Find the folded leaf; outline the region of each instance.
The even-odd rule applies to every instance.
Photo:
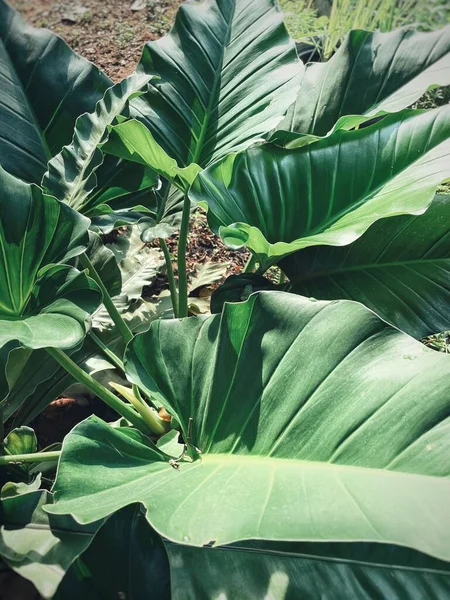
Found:
[[[87,249],[87,253],[92,264],[99,275],[109,294],[113,296],[121,293],[122,287],[122,276],[115,257],[113,253],[102,241],[99,235],[89,231],[89,245]]]
[[[34,28],[24,23],[21,17],[4,0],[0,0],[0,75],[2,82],[0,93],[0,165],[10,173],[29,182],[39,183],[46,170],[47,161],[61,150],[62,146],[70,142],[77,117],[83,113],[94,109],[96,103],[111,84],[110,79],[94,65],[73,52],[61,38],[47,30]]]
[[[249,246],[265,268],[293,251],[316,245],[348,245],[362,235],[372,223],[383,217],[423,213],[433,199],[438,184],[450,175],[450,106],[430,111],[408,111],[389,116],[372,126],[355,131],[340,131],[295,150],[283,149],[273,145],[263,145],[229,157],[200,173],[190,191],[191,198],[208,206],[208,223],[230,247]]]
[[[107,141],[102,146],[103,151],[128,161],[136,162],[153,169],[183,191],[187,191],[198,173],[201,169],[199,165],[192,163],[181,169],[175,160],[166,153],[162,146],[158,144],[148,128],[142,123],[136,120],[131,120],[112,127]]]
[[[102,99],[97,102],[94,112],[84,114],[77,119],[71,144],[63,148],[48,164],[48,170],[44,176],[42,184],[46,192],[65,202],[83,214],[95,214],[96,204],[101,202],[97,198],[95,202],[90,196],[98,184],[96,171],[103,164],[103,153],[97,146],[107,138],[108,128],[125,109],[132,98],[142,93],[152,77],[143,73],[136,73],[127,78],[108,89]],[[157,185],[158,178],[154,172],[152,185]],[[120,170],[121,166],[115,165]]]
[[[450,196],[437,196],[424,216],[403,216],[377,222],[360,238],[348,247],[317,246],[294,253],[281,262],[281,266],[291,280],[292,292],[327,300],[346,298],[361,302],[373,310],[386,320],[415,337],[421,338],[450,328]]]
[[[426,33],[402,29],[387,33],[352,30],[334,56],[327,63],[312,63],[308,65],[296,100],[289,110],[287,117],[280,125],[280,129],[323,136],[331,130],[340,117],[347,115],[363,115],[367,118],[385,112],[395,112],[412,105],[425,92],[432,87],[450,85],[450,25],[438,31]]]
[[[450,381],[449,358],[433,351],[386,324],[371,311],[353,301],[315,302],[288,293],[260,292],[243,304],[226,305],[221,316],[157,322],[128,346],[126,367],[129,379],[160,402],[180,422],[194,462],[183,461],[175,468],[140,436],[131,437],[93,417],[77,426],[66,439],[55,485],[56,504],[45,508],[51,513],[71,514],[81,522],[91,522],[137,500],[145,505],[150,524],[167,539],[190,545],[219,545],[247,539],[304,541],[374,541],[411,547],[444,560],[450,560],[446,532],[450,524],[448,497],[450,492],[448,424]]]

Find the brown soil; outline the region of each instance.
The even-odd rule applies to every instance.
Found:
[[[140,10],[132,10],[133,0],[110,0],[103,2],[95,0],[9,0],[11,5],[19,11],[30,23],[37,27],[45,27],[62,36],[75,51],[101,67],[115,82],[132,73],[141,55],[144,44],[165,34],[170,28],[181,0],[142,0],[141,5],[145,7]]]

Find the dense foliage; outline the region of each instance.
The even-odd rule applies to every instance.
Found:
[[[0,449],[0,565],[32,581],[43,598],[271,598],[443,598],[450,594],[450,553],[447,536],[450,525],[450,359],[419,340],[450,328],[450,198],[439,186],[450,178],[450,108],[446,105],[428,110],[410,108],[427,90],[450,84],[450,27],[429,34],[403,29],[387,33],[352,30],[329,61],[302,64],[275,0],[206,0],[182,5],[170,35],[146,45],[135,74],[115,84],[51,32],[29,28],[11,7],[0,0],[0,157],[0,413],[4,440]],[[216,268],[202,267],[193,282],[186,273],[186,248],[191,214],[200,207],[207,211],[208,224],[230,249],[246,247],[252,254],[244,273],[230,277],[214,292],[210,309],[188,297],[194,289],[221,277]],[[30,423],[47,405],[75,383],[106,404],[118,420],[93,416],[77,424],[60,444],[41,449]],[[170,290],[151,303],[143,292],[165,264]],[[179,230],[177,260],[171,256],[165,239]],[[278,283],[266,276],[276,265]],[[147,245],[158,239],[161,252]]]

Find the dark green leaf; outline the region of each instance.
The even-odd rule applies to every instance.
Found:
[[[95,537],[93,542],[67,574],[55,596],[55,600],[101,600],[121,598],[128,600],[167,600],[171,599],[169,564],[166,552],[161,539],[150,527],[141,508],[134,504],[115,513],[101,528]]]
[[[436,196],[432,204],[425,214],[420,216],[401,216],[376,222],[364,235],[351,245],[344,247],[317,246],[292,254],[281,263],[292,284],[291,292],[326,300],[345,298],[360,301],[385,319],[418,339],[450,328],[450,196]]]
[[[51,598],[72,562],[87,548],[102,522],[94,523],[88,526],[81,526],[70,517],[64,517],[49,515],[42,510],[42,506],[51,502],[51,493],[40,490],[7,497],[0,500],[0,555],[9,567],[33,583],[44,598]]]
[[[429,87],[450,85],[450,26],[435,32],[427,33],[401,29],[389,33],[371,32],[357,30],[351,31],[335,55],[327,63],[312,63],[308,65],[295,103],[291,107],[285,120],[280,124],[280,129],[323,136],[331,130],[340,117],[347,115],[364,115],[367,119],[383,112],[395,112],[412,105]]]
[[[4,0],[0,0],[0,75],[2,83],[0,90],[0,165],[9,172],[29,182],[39,183],[46,170],[47,161],[61,150],[62,146],[70,142],[77,117],[83,113],[94,109],[96,103],[111,84],[110,80],[95,66],[73,52],[61,38],[47,30],[34,28],[24,23],[20,16]]]

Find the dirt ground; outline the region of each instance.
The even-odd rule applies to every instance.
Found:
[[[147,42],[167,33],[172,25],[181,0],[109,0],[105,1],[93,0],[9,0],[10,4],[19,11],[30,23],[37,27],[46,27],[63,37],[72,48],[104,70],[115,82],[132,73],[140,58],[143,45]]]

